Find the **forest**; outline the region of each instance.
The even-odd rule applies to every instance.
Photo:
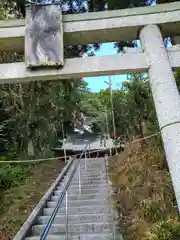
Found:
[[[57,145],[57,141],[63,138],[62,123],[63,123],[65,134],[71,133],[75,127],[82,129],[84,122],[84,117],[90,120],[92,128],[95,133],[107,134],[106,119],[107,117],[110,132],[113,132],[110,97],[110,89],[108,88],[96,93],[91,91],[84,80],[75,78],[66,80],[7,84],[0,85],[0,160],[35,159],[52,157],[53,153],[51,149]],[[180,236],[180,229],[175,204],[174,195],[164,154],[160,136],[159,135],[150,140],[140,142],[140,146],[138,152],[131,154],[128,161],[122,166],[115,167],[112,163],[110,170],[112,176],[113,182],[117,189],[123,188],[123,184],[117,184],[117,175],[122,176],[125,172],[129,176],[133,174],[129,171],[133,168],[135,172],[140,166],[146,168],[146,163],[150,166],[155,162],[157,168],[154,169],[154,175],[157,170],[162,172],[162,180],[164,184],[161,188],[166,187],[166,193],[164,193],[163,200],[171,195],[171,200],[167,200],[162,209],[162,198],[157,204],[156,198],[150,200],[143,195],[141,200],[138,206],[132,206],[129,211],[124,207],[118,205],[120,211],[126,213],[132,221],[127,221],[127,226],[124,231],[125,236],[129,239],[169,240],[170,239],[179,240]],[[141,138],[155,133],[159,131],[153,100],[148,80],[148,76],[146,73],[142,74],[128,74],[127,79],[119,88],[113,91],[113,106],[116,128],[116,132],[120,133],[126,140],[130,141],[135,138]],[[104,11],[108,3],[108,10],[112,10],[128,8],[151,5],[154,1],[156,4],[172,2],[173,1],[161,0],[157,1],[151,0],[147,1],[139,0],[112,0],[68,1],[62,3],[68,5],[63,14],[70,14],[86,12]],[[4,194],[9,189],[23,183],[33,171],[34,167],[44,167],[40,164],[17,165],[15,164],[5,164],[0,166],[0,188]],[[25,17],[25,13],[24,0],[3,0],[0,9],[0,20],[13,19],[17,19]],[[81,57],[84,53],[89,57],[94,56],[102,44],[88,45],[69,46],[65,48],[65,58]],[[6,63],[23,61],[24,57],[24,53],[0,53],[0,63]],[[124,46],[133,47],[137,47],[136,41],[129,42],[120,41],[113,44],[119,53]],[[175,78],[179,90],[180,88],[180,71],[175,71]],[[134,165],[133,159],[137,158],[142,161],[148,161],[143,165]],[[133,219],[135,215],[141,216],[137,219],[140,223],[136,226],[136,230],[132,230],[134,226]],[[3,207],[4,201],[4,197],[2,193],[0,207],[2,212],[7,209]],[[143,228],[152,233],[145,237],[142,228]],[[6,233],[3,240],[11,239],[12,236]],[[126,184],[131,189],[132,185],[132,181],[127,180]],[[33,146],[33,155],[29,153],[29,145]],[[137,212],[142,206],[146,210],[142,213]],[[123,199],[117,193],[116,197],[118,202]],[[132,231],[135,232],[134,238],[132,238]],[[164,174],[169,177],[164,179]],[[157,158],[160,159],[160,163],[157,162]],[[162,164],[159,170],[158,164]],[[77,3],[74,8],[73,2]],[[165,211],[166,206],[169,211]],[[4,231],[4,227],[0,231]]]

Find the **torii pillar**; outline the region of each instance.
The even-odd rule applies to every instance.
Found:
[[[154,102],[158,120],[161,131],[162,138],[164,146],[166,157],[170,171],[171,176],[177,201],[178,208],[180,213],[180,97],[175,80],[174,76],[168,56],[167,52],[165,48],[159,27],[156,25],[147,25],[141,29],[140,33],[140,37],[142,48],[146,54],[149,65],[149,80]]]

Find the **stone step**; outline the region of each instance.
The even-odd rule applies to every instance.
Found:
[[[94,178],[101,178],[105,177],[105,171],[104,173],[102,172],[97,172],[99,173],[92,174],[88,173],[90,174],[82,173],[81,172],[80,177],[83,179],[89,178],[87,179]],[[75,179],[79,179],[79,173],[78,172],[74,175],[73,180]]]
[[[100,196],[96,194],[79,194],[69,195],[68,197],[69,201],[80,200],[85,200],[94,199],[98,199],[102,200],[100,199],[108,198],[108,194],[107,192],[100,195]],[[53,201],[57,201],[58,200],[60,196],[59,195],[55,195],[51,197],[52,202]]]
[[[100,167],[98,168],[103,167],[104,169],[105,163],[104,161],[98,162],[94,162],[90,160],[91,161],[86,160],[88,161],[82,160],[84,161],[80,162],[81,163],[77,166],[83,167],[86,166],[87,167],[91,167],[89,168],[93,167],[91,168]]]
[[[99,192],[99,190],[102,191],[104,189],[108,190],[109,185],[107,181],[105,182],[99,183],[93,184],[95,183],[87,182],[85,183],[80,181],[80,185],[79,187],[79,182],[76,183],[69,186],[68,191],[69,194],[72,195],[73,195],[79,192],[80,187],[82,189],[80,190],[86,194],[86,190],[87,192],[90,191],[94,191],[92,190]],[[61,194],[59,193],[64,191],[64,189],[65,185],[60,185],[58,186],[57,186],[54,192],[54,195]]]
[[[104,168],[105,166],[105,162],[94,163],[91,161],[87,162],[89,161],[85,161],[81,162],[79,166],[84,168],[86,166],[88,168],[94,168],[92,169],[99,168]]]
[[[95,163],[91,161],[82,161],[79,166],[82,167],[87,166],[85,167],[93,168],[97,168],[95,167],[99,168],[102,167],[100,168],[104,168],[105,164],[105,162],[101,161],[103,162],[97,162]]]
[[[87,166],[87,169],[85,169],[85,166],[82,166],[80,167],[82,171],[81,170],[82,175],[83,173],[86,174],[87,173],[88,174],[92,174],[90,173],[95,174],[97,174],[102,171],[105,171],[105,168],[103,167],[92,167],[94,168],[90,167]],[[77,168],[77,173],[79,170],[79,168]]]
[[[68,235],[68,240],[121,240],[123,239],[118,236],[115,238],[114,239],[113,233],[86,233],[88,234],[81,233],[77,233],[79,234],[74,234]],[[47,240],[67,240],[65,234],[57,235],[49,235],[49,233],[46,239]],[[40,240],[40,236],[31,236],[33,237],[28,237],[24,239],[26,240]]]
[[[81,159],[80,163],[83,163],[81,162],[86,161],[90,163],[95,164],[101,163],[105,161],[104,159],[99,159],[98,161],[94,159],[88,158],[85,159],[84,157],[83,159]]]
[[[101,233],[106,232],[104,233],[111,232],[112,232],[113,228],[112,223],[80,223],[78,224],[72,224],[68,225],[68,232],[71,233],[80,233],[78,232],[85,233]],[[59,234],[66,233],[66,224],[52,224],[52,225],[49,231],[49,234]],[[32,227],[32,235],[38,235],[42,234],[43,231],[46,226],[47,225],[36,225]]]
[[[82,177],[81,175],[80,180],[80,181],[84,183],[84,184],[93,183],[93,181],[100,182],[102,181],[107,182],[107,178],[104,176],[89,177],[85,176],[87,177]],[[76,177],[72,179],[70,185],[73,185],[79,183],[79,177]],[[66,178],[65,181],[64,179],[61,183],[61,185],[65,185],[67,182]]]
[[[105,166],[105,162],[104,161],[94,162],[90,160],[91,161],[85,160],[87,161],[83,160],[84,161],[80,162],[80,166],[85,166],[86,165],[88,167],[95,167],[93,168],[98,167],[104,167]]]
[[[87,182],[100,181],[107,181],[107,178],[104,174],[103,176],[89,177],[85,176],[87,177],[84,177],[80,176],[81,181]],[[74,178],[73,178],[71,182],[72,185],[74,182],[78,182],[79,180],[79,176]]]
[[[101,159],[96,160],[98,159],[87,158],[85,159],[86,158],[82,158],[80,162],[86,161],[91,162],[95,164],[101,162],[105,161],[104,160],[103,158]]]
[[[101,213],[103,214],[92,214],[74,215],[68,215],[68,221],[70,224],[73,223],[87,223],[104,222],[111,222],[113,219],[111,214],[107,214]],[[66,216],[64,215],[57,215],[55,218],[53,223],[62,223],[66,222]],[[49,220],[50,216],[40,216],[38,219],[38,224],[47,224],[48,220]]]
[[[88,158],[86,159],[87,161],[92,162],[96,162],[94,163],[104,161],[104,158]],[[82,157],[81,162],[86,160],[85,159],[85,158],[83,158]]]
[[[68,191],[68,195],[70,196],[74,195],[78,195],[93,194],[98,196],[102,196],[101,195],[103,192],[107,194],[108,194],[108,188],[91,189],[86,189],[80,188],[82,189],[73,189]],[[54,195],[59,195],[63,192],[61,191],[56,191],[55,190]]]
[[[97,186],[101,187],[102,186],[108,186],[108,181],[103,181],[102,183],[98,181],[99,182],[92,183],[94,182],[86,182],[88,183],[81,182],[81,185],[86,188],[87,186],[87,188],[91,186],[96,187]],[[70,184],[69,188],[74,188],[79,187],[79,182],[75,184],[73,183]],[[57,188],[63,188],[64,186],[61,182],[58,187],[57,185]]]
[[[107,179],[86,179],[88,180],[81,179],[81,184],[106,184],[107,183]],[[72,180],[71,185],[75,185],[79,184],[79,181],[77,180]]]
[[[80,172],[81,176],[99,176],[103,171],[105,174],[105,170],[101,168],[102,169],[97,169],[91,170],[87,168],[87,170],[82,170],[82,168]],[[78,168],[74,174],[75,175],[77,175],[77,177],[79,173],[79,169]]]
[[[109,187],[108,186],[107,182],[106,184],[94,184],[94,185],[90,183],[88,184],[81,184],[81,188],[85,190],[94,189],[105,188]],[[68,189],[69,192],[73,190],[79,190],[79,184],[73,184],[75,185],[70,185]],[[62,186],[59,186],[55,189],[58,191],[63,191],[64,187],[65,186],[60,185]]]
[[[69,198],[68,201],[68,207],[83,206],[93,206],[93,205],[95,206],[102,205],[103,202],[103,204],[107,203],[108,205],[108,200],[106,199],[97,199],[81,200],[69,201]],[[56,207],[57,203],[57,201],[50,201],[47,203],[47,207],[54,208],[52,207]],[[66,206],[66,200],[63,200],[61,207]]]
[[[104,171],[105,167],[105,164],[97,165],[83,164],[84,165],[80,165],[81,171],[86,172],[91,172],[92,171],[93,172]]]
[[[88,175],[89,176],[94,175],[98,175],[99,173],[99,175],[103,172],[105,172],[104,168],[99,169],[95,168],[97,169],[91,169],[87,168],[86,171],[83,167],[83,170],[82,168],[80,172],[82,176],[83,175]],[[75,173],[76,175],[79,171],[78,169],[77,172]]]
[[[68,202],[85,201],[92,200],[96,200],[100,201],[109,199],[108,194],[107,196],[108,192],[109,191],[104,192],[104,195],[103,193],[97,194],[99,193],[94,194],[90,193],[86,194],[81,193],[78,191],[74,194],[72,194],[72,193],[68,191]],[[62,195],[58,194],[60,195],[53,195],[50,199],[50,201],[56,202],[60,199],[58,198]],[[65,202],[65,196],[63,199],[63,202]]]
[[[81,177],[81,181],[90,181],[88,182],[96,180],[102,181],[100,180],[106,180],[106,176],[104,175],[102,176],[94,176],[88,177],[90,176],[83,176],[85,177],[81,176],[80,179]],[[79,180],[79,176],[75,176],[72,180],[72,182],[70,183],[77,182]]]
[[[99,172],[93,172],[92,170],[92,172],[88,170],[86,171],[81,171],[80,174],[82,177],[97,177],[102,176],[106,173],[105,172],[104,170],[97,171]],[[78,177],[79,176],[79,172],[77,171],[74,176],[75,178],[75,176]]]
[[[81,193],[82,194],[98,194],[96,195],[100,194],[104,189],[104,192],[108,191],[108,188],[106,187],[107,188],[103,187],[105,188],[95,189],[85,189],[81,188],[81,190],[77,189],[71,189],[68,191],[69,195],[73,195]],[[63,191],[55,190],[54,192],[54,196],[55,194],[56,196],[61,194],[62,192]]]
[[[68,212],[70,215],[77,214],[82,214],[97,213],[97,215],[100,213],[110,213],[111,211],[109,207],[107,206],[109,205],[102,205],[100,206],[90,206],[74,207],[70,207],[68,208]],[[44,208],[43,211],[43,215],[47,216],[52,214],[52,213],[54,209],[55,208]],[[61,207],[58,211],[58,215],[64,215],[66,211],[66,208],[65,207]]]
[[[81,171],[80,171],[83,176],[83,174],[86,175],[90,176],[93,175],[97,175],[101,173],[101,172],[105,172],[106,171],[102,168],[98,169],[97,168],[95,169],[91,169],[87,168],[85,171],[85,169],[81,169]],[[78,169],[76,173],[79,171]]]

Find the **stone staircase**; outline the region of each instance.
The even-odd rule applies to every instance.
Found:
[[[68,190],[67,196],[65,196],[52,224],[46,239],[49,240],[87,240],[112,240],[116,239],[121,240],[121,235],[115,233],[115,223],[109,201],[109,191],[107,175],[105,164],[105,158],[98,158],[94,159],[90,158],[91,159],[81,159],[80,166],[76,171],[69,187]],[[25,240],[39,240],[54,209],[61,193],[71,172],[72,166],[63,181],[57,186],[42,212],[35,223],[31,228],[31,230]],[[65,206],[68,201],[68,207]],[[80,175],[80,181],[78,180]]]

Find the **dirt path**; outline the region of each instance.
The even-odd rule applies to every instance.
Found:
[[[35,206],[41,198],[45,192],[56,178],[58,174],[64,166],[63,162],[57,160],[57,161],[43,163],[36,166],[31,170],[31,176],[27,177],[24,183],[17,187],[12,188],[4,192],[3,197],[3,214],[1,208],[0,223],[0,240],[12,240],[14,236],[19,229],[27,218]]]

